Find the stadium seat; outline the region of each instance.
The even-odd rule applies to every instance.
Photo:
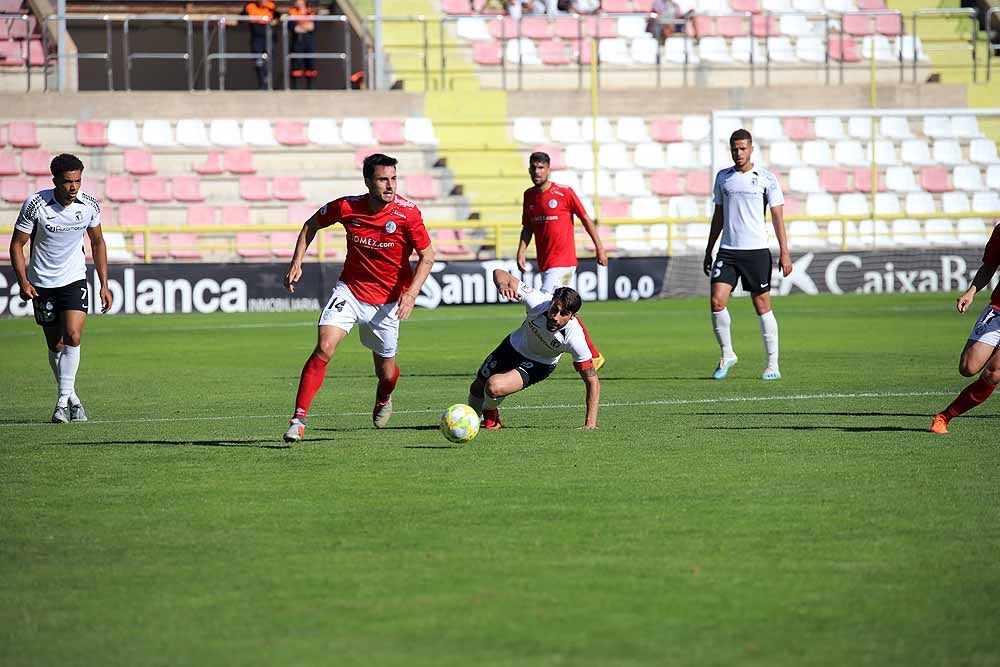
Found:
[[[927,62],[930,61],[922,46],[922,42],[919,37],[915,37],[911,35],[901,35],[894,43],[894,55],[901,55],[904,62],[914,63],[914,50],[916,54],[915,58],[917,62]]]
[[[713,37],[702,37],[698,45],[698,54],[701,61],[709,63],[722,64],[728,64],[734,61],[728,50],[726,40],[721,37]]]
[[[829,143],[821,140],[806,141],[802,145],[802,162],[811,166],[822,167],[835,166],[838,164],[834,157]]]
[[[434,127],[431,119],[422,117],[405,118],[403,134],[407,143],[422,146],[434,146],[438,145],[439,141],[435,133]]]
[[[658,197],[637,197],[632,200],[631,205],[630,218],[649,220],[662,218],[662,210],[660,201]],[[616,234],[616,240],[621,244],[621,237]],[[620,226],[615,229],[621,229]]]
[[[879,122],[879,135],[882,137],[899,140],[912,138],[913,136],[906,118],[901,116],[883,116]]]
[[[787,138],[793,141],[800,142],[810,140],[818,137],[818,129],[819,118],[817,118],[817,124],[815,131],[812,123],[809,118],[801,117],[786,117],[783,121],[783,126],[784,132]],[[839,124],[839,119],[835,119]],[[834,138],[828,136],[827,139]]]
[[[191,233],[169,233],[167,236],[168,255],[172,258],[177,259],[202,259],[203,254],[199,247],[199,238],[197,234]]]
[[[795,51],[797,59],[803,62],[810,63],[825,63],[827,59],[827,50],[821,37],[798,36],[795,46]],[[782,23],[784,30],[784,20]],[[804,22],[808,26],[809,22]],[[784,19],[789,17],[781,17]]]
[[[207,154],[204,162],[192,166],[193,171],[202,175],[215,175],[223,173],[222,154],[218,151],[211,151]]]
[[[274,127],[274,133],[276,141],[281,145],[286,146],[301,146],[308,145],[310,141],[306,131],[307,125],[304,121],[290,120],[285,120],[281,121],[276,121]],[[316,120],[324,120],[322,119],[313,119]]]
[[[630,44],[630,58],[634,63],[642,65],[657,65],[660,57],[660,46],[657,40],[647,35],[633,38]]]
[[[622,143],[604,143],[599,145],[598,156],[598,164],[605,168],[614,170],[629,169],[633,167],[632,161],[629,156],[626,145]]]
[[[252,118],[243,120],[241,137],[243,143],[250,146],[267,147],[272,147],[278,145],[270,119]]]
[[[579,143],[566,146],[565,151],[565,162],[576,170],[593,169],[594,165],[594,161],[592,147],[590,144]]]
[[[625,169],[616,172],[614,176],[614,190],[617,195],[623,197],[642,197],[649,196],[650,192],[648,188],[642,171],[633,169]]]
[[[793,249],[816,248],[823,246],[826,242],[816,222],[811,220],[798,220],[787,223],[787,235],[789,247]]]
[[[994,164],[987,167],[986,178],[986,184],[988,188],[995,190],[1000,189],[1000,164]]]
[[[645,121],[641,117],[631,116],[623,116],[618,119],[615,126],[615,134],[618,141],[628,144],[640,144],[649,142],[651,139],[646,127]]]
[[[441,9],[445,14],[454,15],[468,15],[474,12],[469,3],[465,0],[441,0]]]
[[[667,144],[666,155],[666,163],[671,166],[681,169],[695,169],[700,167],[701,165],[693,145],[687,142],[673,143]]]
[[[828,216],[835,215],[837,211],[836,203],[832,195],[825,193],[814,193],[807,196],[805,208],[805,214],[809,216]]]
[[[203,121],[196,119],[180,119],[175,126],[177,143],[183,146],[196,147],[203,147],[212,145],[209,140],[208,131]]]
[[[706,170],[688,171],[685,176],[685,193],[690,195],[701,196],[707,196],[712,194],[712,184],[710,175]]]
[[[584,141],[579,119],[573,117],[555,117],[550,121],[549,133],[551,140],[557,143],[566,144],[581,143]]]
[[[928,166],[936,163],[931,156],[930,149],[927,144],[923,139],[908,139],[901,142],[900,157],[903,163],[915,166]]]
[[[972,210],[976,212],[989,213],[995,213],[1000,212],[1000,194],[992,190],[987,192],[977,192],[973,194],[972,205]]]
[[[924,222],[924,233],[928,244],[936,246],[958,246],[960,242],[956,234],[955,222],[948,219],[929,219]]]
[[[926,136],[935,139],[950,139],[955,137],[954,131],[950,117],[938,115],[926,115],[923,119],[923,126],[922,133]]]
[[[621,219],[630,217],[631,213],[631,200],[623,199],[605,199],[601,201],[601,208],[600,215],[602,220],[613,219]],[[602,227],[600,233],[603,238],[607,229],[607,227]]]
[[[148,146],[155,147],[174,147],[176,143],[171,125],[169,121],[160,119],[144,120],[142,127],[142,143]]]
[[[885,0],[855,0],[859,10],[865,11],[880,10],[886,9],[886,4]]]
[[[240,197],[245,201],[257,202],[270,201],[271,197],[269,183],[267,179],[260,176],[249,175],[240,177],[239,184]]]
[[[767,57],[773,62],[778,63],[794,63],[798,61],[798,57],[795,48],[788,37],[784,36],[767,37],[765,48]],[[809,139],[814,138],[810,135],[802,138]],[[788,137],[794,139],[790,133]]]
[[[650,127],[650,134],[652,139],[661,143],[669,143],[682,141],[684,140],[681,134],[681,121],[678,119],[658,119],[651,121]]]
[[[208,133],[210,142],[216,146],[231,147],[240,147],[245,145],[241,130],[240,124],[237,120],[231,119],[214,119],[210,121]]]
[[[942,210],[946,213],[953,214],[967,213],[971,211],[971,207],[968,195],[968,193],[952,191],[943,193],[941,197]]]
[[[982,246],[988,238],[989,234],[983,221],[978,218],[964,218],[958,220],[956,224],[957,237],[962,244],[977,246]]]
[[[228,226],[247,226],[251,224],[251,214],[250,207],[246,205],[223,205],[220,212],[221,224]],[[305,218],[296,222],[305,223]]]
[[[671,197],[668,202],[668,217],[692,220],[704,217],[703,213],[699,206],[696,198],[691,196]]]
[[[104,147],[108,145],[106,124],[102,121],[81,121],[76,123],[76,141],[78,145],[89,147]]]
[[[820,170],[820,189],[835,194],[841,194],[852,191],[849,185],[849,170],[842,168],[825,168]]]
[[[128,250],[126,239],[124,234],[117,232],[105,231],[103,236],[105,241],[106,251],[106,255],[109,262],[130,262],[135,259],[134,255]],[[106,223],[102,223],[102,227]]]
[[[109,121],[107,128],[108,141],[112,145],[125,148],[141,146],[141,141],[137,124],[133,120],[127,119],[114,119]]]
[[[926,192],[911,192],[906,195],[904,206],[905,213],[908,215],[926,215],[936,213],[937,211],[933,195]]]
[[[237,254],[246,259],[253,259],[268,258],[271,256],[270,243],[267,235],[257,232],[237,232],[235,241]]]
[[[680,133],[683,141],[692,142],[700,142],[708,139],[711,131],[711,125],[710,120],[707,116],[693,115],[683,116],[680,127]]]
[[[487,25],[486,20],[480,17],[461,17],[455,23],[456,34],[459,38],[472,41],[487,41],[493,39],[489,31]]]
[[[700,62],[695,45],[694,40],[686,38],[673,38],[665,41],[663,55],[663,60],[670,63],[679,64],[696,64]]]
[[[813,193],[827,191],[821,186],[819,177],[815,169],[811,167],[794,167],[789,170],[788,186],[791,191],[803,193]]]
[[[870,140],[872,135],[872,118],[865,116],[852,116],[848,118],[847,127],[847,132],[850,137],[856,139]]]
[[[547,154],[550,159],[550,168],[553,170],[562,170],[566,169],[566,162],[563,149],[560,147],[552,145],[540,145],[534,147],[532,152],[542,152]]]
[[[0,176],[15,176],[20,174],[20,169],[17,164],[15,157],[15,152],[10,150],[0,151]]]
[[[969,145],[969,158],[971,162],[982,164],[995,164],[1000,163],[1000,157],[998,157],[997,145],[991,139],[973,139]]]
[[[541,64],[535,42],[530,39],[522,37],[507,40],[504,44],[504,59],[509,64],[536,65]]]
[[[273,184],[274,190],[274,198],[280,201],[304,201],[306,197],[302,192],[302,180],[297,176],[275,176]]]
[[[340,130],[336,121],[331,118],[313,118],[308,121],[306,136],[309,143],[315,144],[321,146],[341,146],[345,143],[342,138]]]
[[[861,45],[860,56],[863,59],[873,59],[877,62],[894,63],[898,63],[898,56],[894,53],[894,49],[889,39],[883,35],[870,35],[863,38]]]
[[[877,140],[874,145],[875,149],[875,160],[879,166],[898,165],[900,162],[897,157],[894,142],[886,140]],[[868,143],[867,150],[866,162],[870,162],[872,153],[871,148],[871,143]]]
[[[977,139],[983,136],[982,132],[979,129],[976,116],[954,116],[951,118],[953,135],[957,138]]]
[[[957,165],[952,172],[952,179],[955,190],[960,190],[973,192],[985,189],[985,185],[982,178],[982,174],[979,167],[974,165]]]
[[[126,149],[123,153],[123,162],[125,171],[129,174],[136,176],[142,176],[151,175],[156,173],[156,169],[153,162],[153,156],[151,152],[143,149]]]
[[[181,202],[194,203],[205,201],[205,198],[201,191],[200,187],[201,179],[195,176],[176,176],[172,178],[171,188],[174,200]]]
[[[137,200],[135,189],[135,185],[133,179],[129,176],[108,175],[105,180],[105,197],[112,202],[133,202]]]
[[[625,39],[619,37],[599,40],[598,51],[600,62],[610,65],[629,65],[633,64],[629,44]]]
[[[860,62],[862,58],[857,41],[849,37],[830,37],[828,46],[831,59],[834,61],[853,62]]]
[[[144,227],[148,226],[148,210],[145,205],[131,204],[125,204],[117,208],[117,227]]]
[[[928,167],[920,170],[920,185],[926,192],[939,193],[951,190],[948,171],[940,167]],[[977,175],[979,170],[976,170]]]
[[[921,189],[915,178],[913,171],[908,167],[889,167],[886,171],[886,183],[889,190],[900,192],[919,192]]]
[[[639,144],[635,149],[633,159],[636,166],[648,170],[659,169],[667,167],[665,152],[661,143],[648,143]]]
[[[871,35],[875,32],[874,19],[874,15],[870,14],[864,14],[848,13],[843,15],[842,20],[842,29],[844,33],[853,36],[866,36]]]
[[[596,138],[598,142],[602,144],[616,142],[615,133],[613,128],[609,119],[605,117],[598,117],[596,120]],[[580,128],[582,140],[589,143],[594,139],[595,131],[595,124],[591,118],[583,118],[580,122]]]
[[[731,59],[736,62],[741,63],[751,63],[762,64],[768,59],[764,49],[762,38],[745,37],[736,37],[732,39],[730,46]]]
[[[616,225],[614,229],[615,233],[614,238],[616,245],[623,251],[632,253],[645,252],[649,249],[644,226],[633,224],[624,224],[622,225]],[[630,217],[638,219],[643,219],[635,216],[635,202],[633,202],[633,212]],[[653,216],[649,219],[654,219],[660,216]],[[655,204],[658,208],[659,204],[657,200]]]
[[[373,132],[373,128],[369,119],[361,117],[350,117],[342,120],[341,125],[341,136],[345,143],[354,146],[373,146],[377,143]]]
[[[21,169],[26,174],[34,176],[46,176],[51,177],[51,172],[50,167],[52,156],[48,151],[39,149],[29,149],[21,152]]]
[[[614,182],[610,172],[606,170],[600,169],[596,171],[597,182],[595,186],[595,172],[592,170],[583,171],[580,180],[580,188],[583,195],[591,197],[598,193],[601,197],[611,196],[615,194]],[[595,187],[598,189],[595,193]]]
[[[0,197],[5,202],[21,206],[30,194],[30,181],[23,178],[15,178],[9,177],[0,179]]]
[[[859,193],[846,193],[839,196],[837,200],[837,210],[838,214],[847,216],[856,215],[868,215],[870,212],[869,200],[864,195]]]
[[[768,164],[780,167],[794,167],[802,164],[798,151],[798,146],[794,142],[786,141],[779,141],[771,144],[768,150]]]
[[[886,192],[880,192],[875,194],[875,212],[887,215],[898,215],[902,213],[902,210],[898,196],[894,193]]]
[[[890,227],[890,234],[894,245],[917,247],[927,245],[927,241],[923,235],[920,223],[912,219],[904,218],[893,220]]]
[[[833,158],[836,163],[841,166],[852,167],[861,167],[871,162],[866,158],[864,148],[860,142],[853,140],[840,140],[834,146],[834,154]]]
[[[402,121],[394,119],[383,119],[371,121],[372,132],[378,145],[391,146],[404,145],[406,141],[403,130],[403,125]]]
[[[217,210],[215,206],[201,205],[193,205],[186,208],[186,225],[191,226],[211,226],[216,224]]]
[[[846,221],[834,220],[828,222],[826,226],[826,241],[828,245],[836,248],[849,247],[857,246],[860,242],[857,224],[853,221]]]
[[[764,142],[782,141],[786,139],[780,119],[772,116],[762,116],[754,119],[751,126],[751,132],[755,142],[759,141]]]
[[[541,119],[537,117],[519,117],[513,119],[512,128],[512,135],[514,140],[523,144],[531,145],[546,144],[547,140]]]
[[[871,174],[870,167],[866,168],[857,168],[853,170],[853,177],[854,187],[857,191],[871,193]],[[881,173],[877,173],[877,192],[885,192],[888,188],[885,175]]]
[[[501,64],[502,54],[502,48],[498,42],[494,41],[478,41],[473,43],[473,59],[475,63],[484,66],[495,66]]]
[[[860,222],[858,226],[858,234],[859,242],[865,247],[872,247],[874,241],[874,246],[879,247],[883,247],[890,246],[894,244],[890,234],[889,224],[883,220],[875,220],[867,219]]]
[[[254,162],[254,154],[250,149],[242,148],[229,148],[224,151],[223,156],[223,169],[228,172],[234,174],[253,174],[257,172]]]
[[[706,223],[688,223],[682,226],[676,226],[681,228],[680,234],[683,242],[687,247],[703,251],[705,247],[709,233],[710,225]]]
[[[581,192],[580,178],[576,171],[570,170],[561,170],[557,171],[551,171],[550,180],[555,183],[572,188],[574,191]]]
[[[416,200],[430,200],[437,199],[439,196],[434,178],[431,174],[410,174],[405,177],[405,194],[408,198]]]
[[[37,176],[31,186],[31,191],[36,192],[52,188],[54,184],[50,173],[44,176]],[[86,177],[86,183],[87,187],[85,191],[92,196],[98,197],[98,189],[100,194],[103,198],[103,181],[99,178]]]
[[[151,176],[144,176],[139,178],[139,196],[144,202],[151,203],[161,203],[171,201],[171,196],[167,186],[167,179],[163,177]]]
[[[965,163],[959,142],[955,140],[938,140],[933,143],[932,155],[935,163],[938,164],[952,166]]]

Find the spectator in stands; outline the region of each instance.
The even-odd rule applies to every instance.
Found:
[[[312,55],[315,51],[315,22],[311,20],[294,20],[292,24],[292,31],[290,49],[293,54],[307,54],[303,56],[292,55],[291,60],[291,87],[298,89],[304,78],[307,88],[312,89],[317,73],[315,66],[315,59]],[[289,11],[289,16],[298,17],[312,16],[317,13],[309,6],[308,0],[295,0],[293,7]]]
[[[601,8],[601,4],[600,0],[571,0],[569,4],[569,11],[574,14],[579,14],[588,15],[600,12]]]
[[[243,13],[252,19],[248,23],[250,31],[250,52],[256,54],[255,66],[259,89],[263,90],[268,88],[268,46],[269,26],[273,27],[277,25],[278,14],[275,9],[275,4],[270,0],[253,0],[245,5]]]
[[[679,34],[683,35],[688,25],[688,20],[693,17],[693,9],[685,12],[672,0],[654,0],[651,9],[658,16],[648,19],[646,29],[658,42],[662,46],[667,38],[674,34]],[[698,39],[697,31],[692,31],[692,35],[697,42]],[[689,23],[694,28],[695,24],[693,20]]]

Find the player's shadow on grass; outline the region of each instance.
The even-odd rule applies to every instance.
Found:
[[[131,440],[109,441],[75,442],[59,443],[69,446],[103,446],[107,445],[116,446],[154,445],[165,446],[187,446],[266,449],[290,449],[290,444],[278,443],[268,440],[185,440]],[[310,441],[332,441],[334,438],[318,438]]]
[[[840,412],[769,412],[762,413],[730,413],[730,415],[767,417],[774,416],[792,416],[797,417],[820,416],[870,417],[905,417],[932,418],[934,414],[922,413],[884,412],[870,411]],[[961,419],[997,419],[1000,415],[978,414],[963,414]],[[720,413],[714,412],[691,412],[687,414],[694,416],[707,416],[718,417]]]
[[[770,425],[760,426],[743,426],[702,428],[698,430],[785,430],[802,431],[827,430],[854,433],[887,432],[913,432],[924,433],[928,432],[926,428],[915,428],[885,425],[868,427],[862,426],[805,425],[788,425],[784,426]]]
[[[332,427],[314,427],[309,429],[309,433],[318,432],[329,432],[333,433],[342,432],[373,431],[371,424],[357,427],[342,427],[338,428]],[[377,430],[388,431],[435,431],[439,429],[438,424],[423,424],[425,425],[401,426],[403,425],[389,426]]]

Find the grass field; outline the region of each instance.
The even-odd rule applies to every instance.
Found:
[[[583,386],[566,359],[551,379],[505,402],[503,431],[483,433],[467,446],[450,446],[434,428],[441,408],[464,399],[478,361],[524,316],[518,305],[420,311],[403,327],[400,380],[391,428],[376,432],[369,423],[374,387],[370,356],[352,334],[331,365],[310,419],[306,441],[289,449],[281,443],[303,360],[314,342],[314,314],[89,318],[78,385],[92,422],[59,426],[46,423],[56,395],[40,332],[29,320],[0,321],[0,472],[0,665],[21,665],[1000,665],[1000,398],[951,423],[950,437],[927,434],[930,418],[968,382],[957,374],[957,358],[975,315],[956,315],[951,294],[905,296],[786,297],[776,301],[785,380],[762,383],[763,349],[748,300],[731,303],[739,364],[725,382],[707,380],[717,357],[705,299],[588,304],[583,315],[610,362],[602,372],[600,430],[583,433]]]

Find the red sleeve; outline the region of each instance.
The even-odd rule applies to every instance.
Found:
[[[582,220],[587,215],[585,209],[577,195],[572,188],[567,187],[566,189],[570,212]]]
[[[414,207],[408,217],[407,232],[408,238],[413,247],[417,250],[423,250],[432,244],[427,230],[423,222],[419,209]]]
[[[319,228],[327,227],[343,220],[344,209],[346,203],[344,199],[337,199],[322,206],[316,213],[317,223]]]
[[[530,224],[528,220],[527,211],[528,189],[523,193],[522,200],[522,217],[521,222],[522,226],[529,226]]]
[[[573,366],[578,372],[582,372],[594,366],[593,359],[589,359],[581,362],[573,362]]]
[[[990,265],[1000,265],[1000,223],[994,229],[984,251],[982,263]]]

